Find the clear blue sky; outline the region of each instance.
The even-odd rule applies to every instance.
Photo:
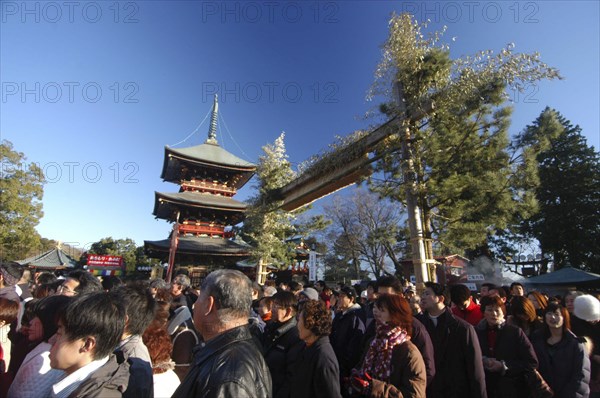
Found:
[[[160,181],[164,147],[180,142],[194,130],[210,110],[213,92],[219,93],[222,115],[229,130],[221,122],[218,140],[222,146],[241,157],[256,162],[263,146],[285,131],[289,158],[295,165],[324,148],[338,135],[345,135],[368,124],[358,118],[374,104],[364,101],[380,56],[380,46],[387,38],[387,23],[391,12],[413,11],[419,20],[431,19],[433,29],[448,25],[447,39],[455,57],[486,49],[498,50],[508,43],[516,43],[515,51],[540,51],[543,61],[558,68],[566,79],[529,88],[516,99],[511,133],[516,133],[536,118],[546,105],[556,108],[572,122],[581,125],[589,143],[599,148],[599,1],[473,2],[401,2],[353,1],[335,2],[147,1],[117,2],[109,1],[43,2],[1,1],[0,76],[3,91],[0,103],[0,137],[8,140],[32,162],[40,163],[48,177],[43,199],[45,216],[37,228],[42,236],[82,246],[107,236],[133,238],[137,243],[166,238],[171,226],[153,217],[154,191],[177,191],[177,186]],[[206,140],[207,122],[198,132],[179,147],[196,145]],[[250,185],[237,195],[242,200],[251,193]]]

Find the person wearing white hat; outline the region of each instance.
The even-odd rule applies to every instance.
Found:
[[[573,313],[571,317],[571,331],[580,338],[584,338],[591,343],[592,350],[589,354],[591,361],[591,373],[590,392],[592,397],[596,397],[600,396],[600,307],[600,301],[594,296],[587,294],[576,295],[573,301]]]

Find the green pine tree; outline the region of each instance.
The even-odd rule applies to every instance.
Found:
[[[536,157],[538,171],[539,185],[535,192],[539,205],[539,212],[532,217],[526,225],[526,230],[540,242],[542,251],[553,255],[556,269],[568,265],[600,273],[600,154],[589,146],[578,125],[574,126],[556,110],[546,108],[531,126],[526,127],[523,138],[539,142],[539,152]]]

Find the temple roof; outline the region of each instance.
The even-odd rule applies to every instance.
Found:
[[[218,115],[218,102],[216,94],[215,96],[210,125],[207,140],[203,144],[195,146],[183,148],[175,148],[165,147],[165,155],[161,177],[165,181],[180,183],[182,169],[185,165],[189,168],[204,168],[229,171],[229,173],[237,176],[236,181],[230,181],[232,186],[239,188],[245,184],[252,176],[256,169],[255,165],[236,156],[219,146],[216,138],[216,134]]]
[[[186,191],[177,193],[167,193],[155,192],[155,205],[153,213],[156,217],[173,221],[173,213],[182,208],[189,207],[199,210],[206,209],[212,212],[217,211],[231,213],[230,216],[239,214],[240,222],[243,217],[243,212],[248,208],[246,204],[235,200],[229,197],[203,193]]]
[[[41,268],[55,269],[74,268],[77,264],[76,260],[75,260],[58,248],[56,248],[44,253],[33,256],[23,260],[17,261],[20,264],[25,266]]]
[[[227,256],[248,256],[250,246],[239,244],[231,240],[222,238],[199,237],[189,236],[183,236],[179,238],[177,249],[178,254],[206,255]],[[151,251],[168,252],[170,248],[171,238],[157,241],[144,241],[144,245],[147,253]]]

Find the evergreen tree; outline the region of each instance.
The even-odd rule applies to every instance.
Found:
[[[507,87],[516,89],[543,79],[559,78],[558,71],[541,62],[538,54],[513,54],[513,45],[509,45],[496,55],[491,51],[482,51],[474,56],[451,59],[448,45],[440,43],[444,30],[425,37],[423,30],[427,27],[414,21],[410,15],[402,14],[391,18],[389,37],[383,48],[383,58],[376,72],[376,79],[370,95],[385,95],[389,101],[379,108],[388,119],[397,118],[398,133],[391,135],[377,150],[376,173],[370,181],[370,187],[381,195],[405,203],[408,195],[414,195],[418,204],[429,258],[435,254],[461,253],[487,244],[489,237],[515,224],[515,220],[529,216],[536,209],[529,181],[532,170],[524,167],[510,145],[508,134],[511,111],[508,102]],[[405,155],[400,149],[405,146]]]
[[[274,142],[263,147],[264,154],[259,157],[256,174],[258,179],[256,187],[258,191],[256,195],[248,200],[250,204],[241,234],[252,246],[252,258],[263,264],[268,264],[272,263],[285,269],[290,265],[290,261],[294,256],[293,245],[285,241],[294,234],[293,222],[294,218],[293,214],[279,209],[281,202],[276,200],[273,196],[273,192],[293,180],[295,174],[287,157],[284,141],[285,133],[282,133]]]
[[[556,268],[561,268],[569,263],[574,267],[600,272],[600,154],[588,145],[579,125],[575,126],[554,109],[546,108],[531,126],[527,127],[521,137],[525,141],[538,142],[539,150],[536,158],[537,162],[539,183],[536,194],[540,210],[525,225],[526,231],[539,240],[542,251],[553,255]]]
[[[40,249],[40,237],[35,228],[43,215],[42,207],[43,187],[45,180],[42,170],[34,163],[27,164],[24,154],[13,150],[13,146],[11,142],[5,140],[0,142],[0,260],[17,260],[24,259],[34,251]]]

